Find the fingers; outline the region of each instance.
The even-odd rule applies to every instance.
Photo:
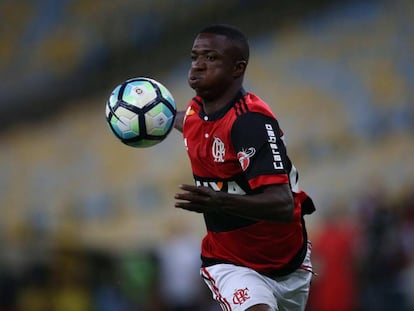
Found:
[[[200,202],[205,201],[211,197],[213,189],[212,191],[210,188],[201,186],[199,187],[191,185],[183,184],[179,185],[180,189],[184,190],[186,192],[181,193],[177,193],[175,196],[176,199],[191,201],[195,201]]]
[[[187,192],[183,193],[178,193],[175,195],[175,199],[180,200],[182,200],[194,203],[207,203],[210,198],[209,196],[205,195],[195,192]]]
[[[179,187],[180,189],[193,193],[201,194],[204,195],[208,195],[211,189],[207,187],[201,186],[197,186],[185,184],[181,184]]]
[[[198,187],[193,185],[183,184],[181,184],[180,183],[179,188],[186,191],[193,191],[197,190]]]
[[[180,200],[175,203],[175,207],[199,213],[210,212],[214,211],[219,208],[220,204],[222,204],[221,192],[217,192],[212,189],[208,187],[202,186],[198,186],[183,184],[178,187],[185,192],[177,193],[175,195],[175,199]]]
[[[206,187],[199,187],[191,185],[183,184],[178,187],[186,192],[184,192],[175,194],[175,199],[182,200],[175,203],[175,207],[199,213],[205,212],[207,210],[208,204],[211,199],[210,193],[210,189]]]
[[[207,209],[203,206],[197,205],[192,203],[182,202],[176,202],[175,205],[176,208],[180,208],[186,210],[195,212],[200,213],[202,213]]]

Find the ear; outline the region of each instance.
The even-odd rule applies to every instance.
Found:
[[[247,65],[247,61],[241,60],[240,61],[236,61],[235,63],[233,75],[234,78],[238,78],[244,75]]]

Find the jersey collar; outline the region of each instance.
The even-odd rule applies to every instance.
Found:
[[[220,110],[212,114],[206,114],[203,109],[202,98],[198,96],[194,98],[195,102],[200,105],[199,116],[202,119],[212,121],[217,120],[223,117],[234,105],[237,102],[243,97],[246,95],[246,91],[242,87],[237,93],[235,97],[224,107]]]

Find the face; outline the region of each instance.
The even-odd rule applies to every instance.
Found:
[[[196,38],[193,45],[191,53],[191,67],[188,76],[188,82],[191,88],[195,90],[197,95],[201,96],[205,100],[213,100],[218,98],[230,87],[235,83],[237,76],[236,64],[234,56],[234,47],[231,43],[224,35],[208,34],[199,34]]]

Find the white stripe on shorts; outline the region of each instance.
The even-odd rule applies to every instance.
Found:
[[[201,275],[207,285],[213,294],[213,298],[218,302],[221,307],[223,311],[232,311],[232,309],[230,303],[221,295],[219,290],[217,286],[216,287],[216,282],[215,280],[210,274],[204,266],[202,269],[201,267]]]

